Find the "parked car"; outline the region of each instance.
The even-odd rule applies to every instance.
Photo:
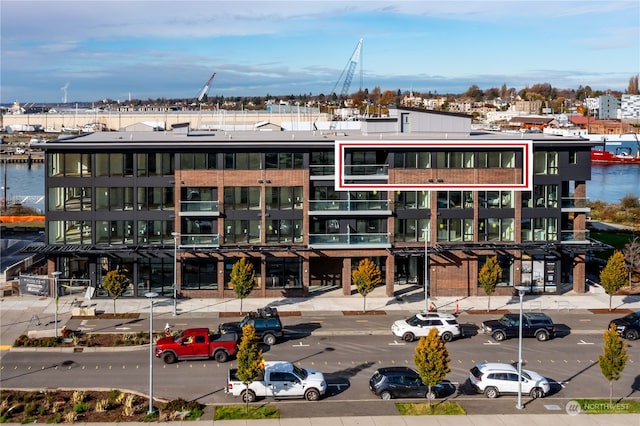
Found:
[[[225,393],[241,397],[244,402],[254,402],[256,398],[271,397],[280,399],[287,398],[303,398],[309,401],[317,401],[326,393],[327,385],[323,373],[315,370],[301,368],[290,362],[282,361],[266,361],[264,365],[260,377],[246,386],[237,376],[237,367],[229,370]]]
[[[372,393],[384,400],[399,398],[426,398],[431,399],[440,398],[451,394],[455,391],[455,387],[450,381],[444,381],[436,385],[431,387],[430,392],[428,387],[424,385],[418,373],[409,367],[399,366],[378,368],[369,379],[369,387]]]
[[[522,337],[534,337],[539,341],[546,341],[556,336],[556,328],[554,322],[550,317],[543,313],[533,312],[535,313],[523,313]],[[519,333],[519,314],[506,314],[498,320],[492,320],[484,321],[481,325],[481,329],[483,333],[491,335],[497,341],[502,341],[508,338],[518,337]]]
[[[623,317],[615,319],[611,321],[609,327],[614,324],[618,333],[623,337],[629,340],[637,340],[640,336],[640,312],[634,312],[636,313],[631,313]]]
[[[461,336],[460,326],[455,316],[451,314],[433,312],[417,314],[405,320],[401,320],[395,321],[391,328],[394,335],[401,338],[407,342],[411,342],[417,338],[426,336],[432,328],[437,328],[440,338],[444,341],[451,341],[453,338]]]
[[[165,363],[170,364],[182,359],[213,359],[219,362],[225,362],[232,356],[236,354],[238,345],[238,335],[234,333],[222,334],[213,333],[207,328],[193,328],[184,330],[175,336],[170,336],[159,339],[156,343],[155,352],[155,356],[162,359]]]
[[[277,339],[283,337],[283,327],[276,308],[267,307],[256,310],[258,311],[247,314],[240,322],[230,322],[220,324],[218,328],[220,333],[236,333],[241,336],[243,326],[250,323],[255,329],[256,337],[262,340],[265,344],[270,346],[277,343]]]
[[[510,364],[504,363],[482,363],[476,365],[470,370],[469,379],[474,389],[479,393],[483,393],[488,398],[495,398],[503,394],[511,394],[518,393],[518,372],[517,368]],[[541,398],[548,394],[550,390],[550,385],[547,379],[534,371],[522,369],[522,394],[528,394],[533,398]]]

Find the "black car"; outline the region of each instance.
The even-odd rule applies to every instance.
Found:
[[[217,330],[221,333],[236,333],[241,336],[243,326],[250,323],[255,329],[256,337],[262,340],[265,344],[270,346],[275,344],[278,338],[283,337],[283,327],[276,308],[267,307],[259,309],[255,312],[249,313],[239,322],[231,322],[220,324]]]
[[[540,341],[545,341],[556,336],[556,328],[552,319],[544,313],[531,312],[529,313],[523,313],[522,334],[523,337],[534,337]],[[497,341],[501,341],[513,337],[518,337],[519,333],[519,314],[506,314],[498,320],[492,320],[484,321],[481,325],[481,329],[483,333],[491,335]]]
[[[394,398],[430,398],[428,399],[440,398],[453,393],[455,389],[454,385],[450,382],[444,381],[432,387],[430,394],[428,387],[424,385],[418,373],[414,370],[408,367],[397,366],[399,367],[386,367],[378,369],[371,377],[369,381],[369,388],[374,394],[384,400],[388,400]]]
[[[620,335],[625,338],[629,340],[637,340],[640,336],[640,312],[634,312],[636,313],[631,313],[623,317],[615,319],[610,322],[610,326],[613,324]]]

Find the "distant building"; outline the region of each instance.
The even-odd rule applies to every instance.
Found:
[[[640,122],[640,95],[636,95],[624,94],[621,99],[621,118],[623,121],[626,120],[635,121],[636,123]]]
[[[611,95],[603,95],[598,98],[599,105],[598,112],[598,119],[617,119],[620,108],[620,101],[615,97]]]

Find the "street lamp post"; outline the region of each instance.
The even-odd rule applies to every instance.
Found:
[[[178,238],[180,237],[180,233],[176,232],[172,232],[171,234],[174,238],[174,268],[173,291],[173,316],[177,316],[177,254]]]
[[[54,299],[55,303],[54,320],[55,338],[59,337],[58,336],[58,312],[59,300],[58,281],[58,277],[63,273],[59,271],[56,271],[51,274],[54,276]]]
[[[148,414],[154,414],[153,405],[153,298],[157,297],[159,293],[153,292],[148,292],[144,294],[149,300],[150,304],[149,307],[150,311],[149,312],[150,316],[149,319],[149,340],[150,338],[149,347],[149,405]]]
[[[425,314],[429,312],[429,298],[428,294],[429,290],[429,256],[428,252],[429,242],[429,227],[427,226],[424,230],[425,236],[424,241],[425,239],[425,264],[424,268],[425,270],[424,275],[424,279],[425,285],[424,283],[425,299]]]
[[[522,403],[522,333],[523,311],[523,298],[526,287],[519,286],[515,287],[518,291],[520,304],[519,307],[519,330],[518,334],[519,338],[518,343],[518,395],[516,409],[523,409],[524,407]]]

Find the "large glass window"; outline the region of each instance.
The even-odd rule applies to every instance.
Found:
[[[547,218],[523,218],[521,221],[521,233],[522,241],[558,241],[558,220],[554,217],[549,217]]]
[[[236,210],[261,210],[261,187],[226,187],[224,190],[224,199],[225,209]]]
[[[534,173],[538,175],[558,175],[558,153],[554,151],[538,151],[534,153]]]
[[[513,191],[479,191],[478,194],[480,207],[485,208],[514,208],[514,196]]]
[[[426,209],[430,208],[430,191],[396,191],[394,197],[394,204],[396,209]]]
[[[395,219],[395,233],[394,238],[396,242],[424,242],[425,238],[425,229],[427,229],[429,225],[429,219]]]
[[[215,153],[180,153],[180,168],[183,170],[213,170],[217,168],[217,160],[216,162],[217,154]]]
[[[297,186],[295,187],[266,187],[266,209],[280,210],[302,209],[303,205],[303,186]]]
[[[294,242],[303,242],[302,231],[302,220],[288,219],[284,220],[267,220],[267,227],[266,238],[267,242],[289,243]]]
[[[479,241],[514,241],[515,236],[514,233],[514,218],[487,218],[478,220],[478,237]]]
[[[473,208],[473,191],[438,191],[437,198],[438,208]]]
[[[403,169],[422,169],[431,168],[431,152],[420,152],[410,151],[408,152],[398,152],[394,153],[394,168]]]
[[[267,152],[265,155],[265,161],[266,169],[303,169],[303,153],[279,152]]]
[[[262,158],[261,153],[224,153],[224,169],[245,170],[257,170],[262,169]]]
[[[302,261],[300,258],[278,257],[273,257],[271,256],[266,258],[266,278],[265,280],[266,288],[301,288],[302,286],[301,272],[302,268]]]
[[[493,151],[491,152],[480,152],[478,155],[479,159],[478,163],[478,167],[483,168],[515,168],[515,151]]]
[[[437,159],[436,158],[438,168],[474,168],[474,152],[450,151],[440,151],[436,153]]]
[[[225,243],[261,243],[261,220],[235,220],[227,219],[224,223],[225,232],[224,237]]]
[[[52,187],[48,189],[48,211],[90,211],[92,208],[92,187]]]
[[[134,244],[134,221],[127,221],[117,220],[115,221],[96,221],[96,228],[95,232],[96,238],[96,243],[101,244]]]
[[[217,266],[215,259],[205,258],[182,258],[180,262],[182,283],[181,281],[181,289],[190,290],[213,290],[218,288],[217,276],[218,276],[216,268]]]
[[[335,152],[332,150],[328,151],[312,151],[310,155],[310,175],[315,176],[322,176],[333,175],[335,166],[334,162]]]
[[[49,221],[47,224],[48,238],[49,244],[92,244],[92,235],[91,222],[87,221]]]
[[[438,219],[437,224],[437,241],[473,241],[473,219],[443,218],[445,219]]]
[[[138,221],[137,225],[138,233],[138,243],[149,244],[155,243],[174,244],[174,238],[171,234],[174,230],[174,225],[173,221],[150,220],[148,221]]]

